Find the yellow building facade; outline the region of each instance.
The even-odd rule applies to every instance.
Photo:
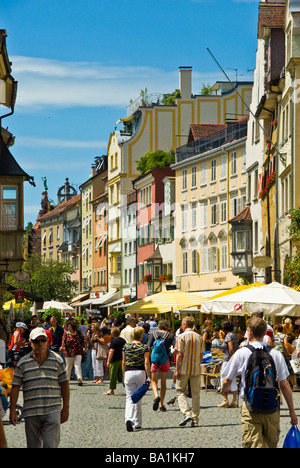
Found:
[[[196,291],[205,292],[228,289],[234,287],[238,281],[238,277],[231,272],[231,227],[227,222],[246,207],[246,191],[247,185],[245,148],[247,129],[247,119],[242,123],[238,123],[236,129],[243,130],[237,132],[232,142],[226,143],[226,134],[228,128],[206,137],[204,146],[194,147],[194,156],[190,152],[190,144],[177,155],[177,163],[171,166],[176,172],[176,208],[175,215],[176,223],[175,227],[176,241],[176,285],[183,291]],[[211,142],[214,149],[205,150]],[[225,139],[221,138],[224,132]],[[224,145],[219,143],[225,140]]]
[[[234,90],[228,83],[216,83],[213,88],[213,95],[192,95],[192,67],[179,67],[179,83],[180,95],[172,105],[164,105],[161,101],[161,96],[148,96],[133,103],[127,108],[127,117],[120,119],[119,123],[124,126],[123,130],[112,132],[108,143],[108,184],[109,206],[109,287],[121,287],[121,281],[122,273],[126,265],[122,255],[122,237],[120,217],[121,209],[126,203],[128,193],[132,192],[132,180],[140,175],[136,168],[137,162],[148,151],[153,152],[157,150],[169,151],[186,144],[191,123],[211,124],[223,124],[228,119],[234,120],[247,113],[246,106],[239,96],[237,90],[248,105],[251,100],[252,83],[248,82],[237,83]]]

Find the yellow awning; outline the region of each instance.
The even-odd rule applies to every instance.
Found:
[[[4,311],[8,311],[10,310],[11,302],[12,304],[14,309],[17,310],[19,309],[20,305],[20,303],[16,303],[15,300],[12,300],[5,303],[4,302],[3,309]],[[31,304],[31,302],[30,302],[25,299],[23,303],[23,305],[27,306]]]
[[[129,122],[133,120],[134,118],[133,114],[132,116],[131,116],[127,118],[123,118],[119,119],[116,123],[117,124],[121,122]]]
[[[167,291],[154,294],[138,301],[130,306],[126,308],[126,313],[130,313],[137,314],[135,313],[146,314],[160,314],[170,312],[190,307],[196,307],[201,305],[201,303],[207,301],[208,299],[204,297],[199,296],[195,294],[188,293],[177,290],[173,290],[171,291]]]
[[[225,291],[209,298],[209,300],[214,299],[228,295],[244,290],[248,289],[252,287],[258,287],[265,286],[265,284],[263,283],[256,282],[251,284],[245,285],[241,285],[233,288],[227,291]]]

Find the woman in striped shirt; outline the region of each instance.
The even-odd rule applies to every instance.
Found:
[[[140,429],[142,424],[142,400],[135,404],[133,404],[131,397],[136,390],[144,384],[146,379],[150,380],[150,369],[149,348],[145,345],[141,343],[142,338],[144,334],[144,328],[140,327],[135,327],[133,333],[133,342],[124,344],[123,353],[123,358],[122,363],[124,384],[126,391],[126,399],[125,420],[127,431],[131,432],[135,429]]]

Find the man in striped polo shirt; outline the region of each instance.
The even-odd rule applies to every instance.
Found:
[[[69,381],[67,376],[64,362],[60,356],[47,348],[47,336],[43,328],[35,328],[30,335],[30,341],[32,349],[30,353],[20,360],[15,370],[10,398],[10,422],[16,426],[17,418],[16,406],[21,385],[23,389],[23,398],[24,402],[23,413],[25,421],[25,429],[28,448],[57,448],[60,441],[60,425],[67,421],[69,416]],[[64,404],[61,408],[61,402]]]
[[[200,397],[201,375],[201,366],[204,348],[204,345],[202,336],[195,332],[194,330],[195,320],[191,317],[187,317],[182,320],[181,326],[183,333],[178,336],[178,341],[176,345],[178,353],[176,357],[176,367],[175,376],[177,380],[176,388],[179,407],[183,416],[183,421],[178,425],[184,426],[191,421],[193,427],[198,426],[200,410]],[[192,395],[192,411],[191,411],[187,401],[186,392],[188,382],[190,382],[190,387]]]

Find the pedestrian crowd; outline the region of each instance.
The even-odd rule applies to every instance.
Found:
[[[165,401],[168,377],[172,362],[175,367],[172,386],[176,391],[176,396],[182,416],[179,426],[198,427],[200,416],[200,389],[215,388],[216,382],[220,382],[219,390],[224,399],[217,405],[221,408],[237,408],[241,397],[242,442],[244,447],[265,447],[274,448],[278,445],[280,428],[280,406],[283,395],[288,405],[292,425],[297,425],[298,421],[293,404],[292,392],[300,389],[292,364],[300,355],[300,333],[288,318],[272,329],[263,318],[263,311],[257,310],[247,324],[247,330],[243,331],[229,319],[224,320],[221,327],[214,327],[212,320],[206,320],[201,328],[196,324],[194,318],[189,316],[183,318],[175,334],[171,333],[169,321],[151,317],[147,320],[128,316],[123,320],[110,318],[101,320],[95,314],[80,322],[73,318],[67,319],[61,327],[54,315],[44,323],[39,322],[38,316],[33,316],[30,323],[17,322],[12,332],[4,321],[0,321],[0,339],[6,342],[6,366],[13,366],[14,372],[10,394],[10,422],[15,425],[18,419],[17,406],[20,389],[23,390],[23,412],[27,444],[29,448],[43,447],[48,448],[58,447],[60,439],[60,426],[69,419],[69,382],[73,378],[81,387],[87,379],[95,385],[101,385],[109,379],[109,389],[103,395],[113,397],[119,383],[124,385],[126,393],[125,428],[128,432],[142,430],[142,399],[135,401],[133,397],[145,383],[153,390],[153,411],[167,412]],[[7,385],[0,381],[0,396],[3,400],[0,413],[0,420],[4,413],[4,403],[8,397]],[[6,447],[4,430],[0,423],[0,447]],[[219,369],[211,372],[214,354],[219,357]],[[263,362],[267,362],[262,380],[259,373]],[[263,404],[259,399],[260,391],[263,386]],[[232,393],[232,402],[228,401]]]

